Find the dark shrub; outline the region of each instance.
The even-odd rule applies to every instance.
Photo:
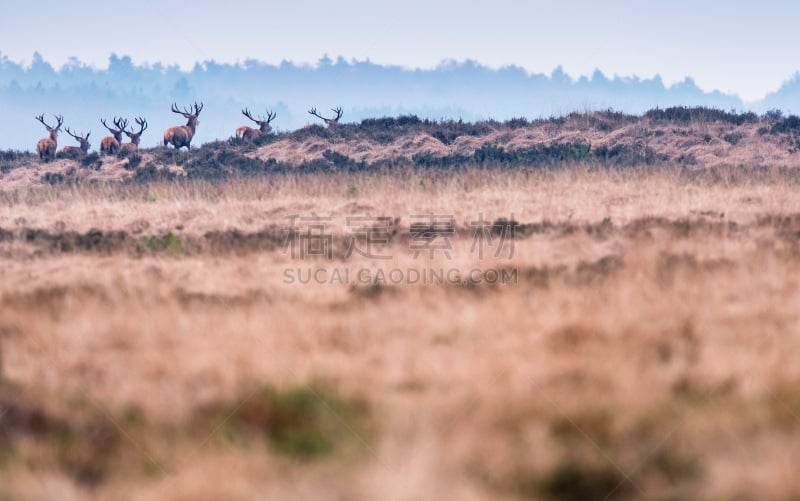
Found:
[[[513,129],[524,128],[529,126],[530,124],[527,119],[523,118],[514,118],[505,122],[504,125],[509,128]]]
[[[770,133],[774,134],[783,133],[795,133],[800,131],[800,117],[795,115],[791,115],[784,118],[773,124],[770,129]]]
[[[561,501],[616,500],[628,497],[630,486],[620,472],[610,465],[604,466],[592,466],[570,462],[561,465],[544,478],[536,490],[550,499]]]
[[[52,185],[63,184],[66,180],[65,174],[54,172],[48,172],[43,175],[42,180],[46,183]]]
[[[397,125],[401,127],[417,126],[423,122],[415,115],[400,115],[396,120]]]
[[[213,423],[225,422],[224,435],[236,442],[244,442],[247,438],[260,435],[275,451],[303,461],[308,461],[334,453],[344,444],[361,445],[367,436],[366,419],[368,410],[362,402],[342,398],[330,391],[320,387],[298,386],[285,389],[264,387],[229,405],[206,410],[200,417],[201,423],[211,417]]]
[[[328,150],[323,152],[323,157],[334,165],[338,169],[345,169],[355,171],[366,168],[366,166],[363,162],[359,163],[349,157],[334,151]]]
[[[156,181],[171,181],[176,179],[178,177],[172,172],[163,168],[159,169],[155,164],[151,162],[142,167],[136,169],[132,178],[132,181],[136,183],[146,183]]]
[[[126,167],[127,169],[132,170],[136,169],[141,163],[142,159],[141,155],[137,153],[131,153],[128,158],[128,164]]]
[[[680,106],[663,109],[656,108],[647,112],[643,115],[654,122],[687,124],[691,122],[712,122],[717,121],[739,125],[758,122],[759,118],[755,113],[750,112],[742,113],[728,112],[718,109],[703,107],[690,107]]]
[[[81,165],[84,167],[99,167],[102,163],[100,156],[97,152],[93,152],[88,154],[81,159]]]
[[[735,132],[723,135],[722,139],[732,145],[735,145],[745,137],[745,135],[739,132]]]

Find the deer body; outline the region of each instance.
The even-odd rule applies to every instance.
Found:
[[[105,154],[111,155],[115,154],[119,151],[120,147],[120,141],[114,137],[108,136],[101,139],[101,152]]]
[[[199,106],[195,103],[193,109],[193,113],[185,109],[182,111],[178,110],[177,105],[173,103],[172,112],[180,114],[187,118],[187,124],[183,126],[176,126],[168,128],[164,134],[163,142],[164,146],[171,144],[177,149],[184,147],[190,150],[190,143],[195,133],[198,122],[197,118],[203,107],[202,102]]]
[[[335,118],[327,118],[322,116],[317,113],[316,108],[311,108],[308,113],[322,119],[329,128],[337,125],[339,120],[342,116],[343,112],[341,107],[337,107],[332,109],[333,112],[337,114]]]
[[[63,117],[59,116],[55,116],[58,123],[56,127],[51,127],[44,122],[44,116],[43,114],[35,118],[44,125],[49,133],[49,137],[41,139],[37,144],[37,149],[40,159],[46,161],[54,158],[57,148],[57,136],[60,128],[63,123]]]
[[[241,126],[236,129],[236,137],[243,140],[247,141],[251,141],[258,137],[262,135],[262,131],[248,126]]]
[[[242,114],[260,126],[256,129],[248,126],[243,126],[236,129],[236,137],[247,141],[251,141],[262,135],[268,134],[273,130],[269,123],[276,117],[276,113],[267,110],[267,118],[260,116],[257,118],[253,118],[248,109],[246,108],[242,110]]]
[[[142,134],[147,127],[147,123],[145,119],[141,117],[139,117],[134,120],[140,127],[140,131],[136,132],[125,130],[124,129],[124,133],[130,138],[130,142],[122,144],[119,151],[130,152],[137,151],[140,140]]]
[[[91,133],[91,131],[84,136],[80,134],[73,134],[71,130],[67,127],[65,130],[67,133],[78,141],[80,145],[79,147],[73,146],[64,146],[61,151],[63,153],[67,155],[74,156],[85,155],[88,151],[90,149],[91,145],[88,140]]]
[[[51,159],[54,157],[57,147],[57,133],[51,132],[50,137],[41,139],[37,144],[37,150],[41,161]]]
[[[118,119],[115,117],[113,121],[116,128],[110,128],[102,118],[101,123],[111,132],[112,136],[107,136],[102,139],[100,148],[101,152],[108,155],[112,155],[119,152],[122,142],[122,134],[127,124],[127,120],[122,119]]]

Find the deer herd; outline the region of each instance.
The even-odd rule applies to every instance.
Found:
[[[101,124],[112,134],[101,139],[100,152],[105,155],[115,155],[137,151],[142,135],[147,128],[147,121],[142,116],[134,119],[140,130],[128,129],[128,119],[113,117],[113,127],[108,125],[105,119],[101,119]],[[186,125],[182,125],[170,127],[163,133],[163,146],[172,145],[176,150],[184,147],[188,149],[195,134],[199,115],[203,108],[203,103],[195,103],[188,108],[179,109],[176,103],[172,105],[171,111],[184,117],[187,121]],[[245,141],[252,141],[257,138],[271,133],[272,129],[270,123],[276,118],[276,114],[268,109],[266,117],[262,116],[254,117],[246,107],[241,113],[259,127],[241,126],[235,130],[236,137]],[[58,145],[57,140],[59,132],[63,124],[63,116],[55,115],[57,125],[53,128],[45,122],[44,114],[35,118],[43,124],[50,135],[37,143],[37,150],[41,161],[48,161],[55,158]],[[88,139],[91,132],[85,134],[73,133],[68,126],[65,131],[78,142],[80,146],[64,146],[61,150],[62,154],[73,157],[87,154],[91,146]],[[327,118],[317,113],[316,108],[311,108],[308,113],[322,120],[328,128],[336,126],[343,114],[342,107],[332,108],[336,116],[332,118]],[[128,137],[129,142],[123,142],[123,133]]]

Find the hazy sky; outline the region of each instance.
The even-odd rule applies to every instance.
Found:
[[[472,59],[493,67],[514,64],[533,72],[549,73],[560,64],[572,76],[591,74],[596,68],[609,75],[650,77],[659,73],[667,84],[692,76],[702,89],[733,92],[747,100],[759,99],[800,70],[800,39],[797,35],[800,2],[785,0],[738,1],[684,0],[670,1],[618,0],[527,1],[521,0],[464,1],[424,0],[383,1],[375,0],[282,0],[278,2],[243,0],[221,2],[181,0],[139,0],[131,2],[42,0],[34,2],[6,1],[0,7],[0,53],[17,62],[29,62],[34,51],[38,51],[50,62],[60,67],[71,55],[98,67],[106,67],[109,54],[130,55],[135,62],[177,63],[185,67],[208,58],[227,63],[253,58],[269,62],[316,62],[323,54],[409,67],[431,67],[446,59]]]

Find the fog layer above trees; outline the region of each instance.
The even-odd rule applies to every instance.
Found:
[[[106,133],[100,123],[101,118],[145,116],[151,125],[141,140],[144,147],[159,145],[163,128],[185,122],[183,118],[169,111],[173,101],[183,108],[196,100],[205,102],[194,144],[231,137],[237,125],[253,125],[239,111],[246,106],[257,116],[268,108],[278,113],[273,128],[286,131],[319,121],[306,113],[311,106],[323,112],[340,105],[345,111],[341,122],[359,121],[363,118],[415,114],[423,118],[477,120],[489,118],[503,120],[515,117],[539,118],[579,111],[610,109],[637,114],[653,108],[679,105],[711,107],[762,112],[776,107],[788,112],[800,110],[800,81],[796,77],[759,102],[746,104],[736,95],[701,91],[691,78],[667,87],[660,78],[608,77],[598,70],[590,77],[572,78],[559,68],[549,74],[532,74],[517,66],[494,70],[472,62],[446,62],[433,69],[412,70],[360,61],[332,60],[326,57],[311,67],[286,62],[274,65],[248,60],[239,64],[199,63],[190,71],[160,64],[135,66],[129,57],[110,56],[108,68],[96,69],[73,59],[61,68],[54,68],[37,53],[28,67],[17,64],[0,54],[0,149],[34,149],[37,140],[46,133],[33,116],[63,114],[66,125],[80,132],[92,131],[93,150]],[[64,134],[58,145],[72,144],[73,140]]]

